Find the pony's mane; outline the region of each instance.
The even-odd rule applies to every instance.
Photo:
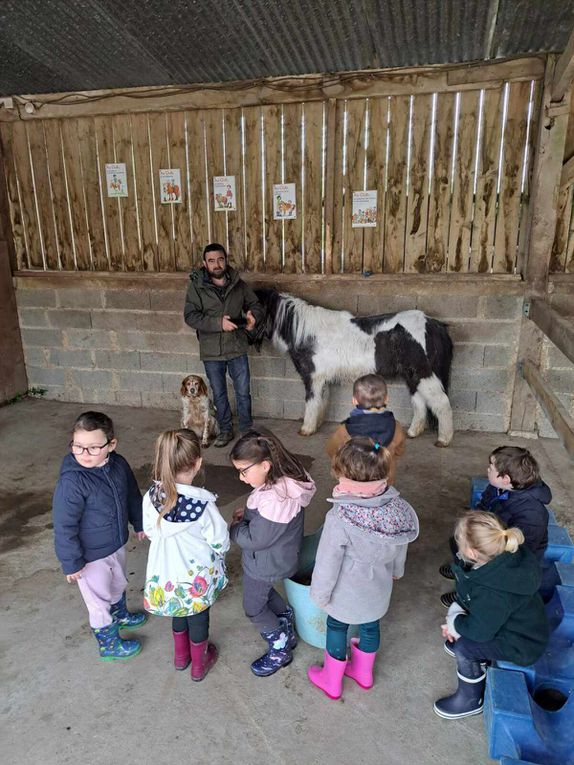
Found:
[[[311,305],[304,300],[287,293],[279,293],[280,297],[275,319],[275,331],[280,339],[291,344],[295,347],[299,347],[321,332],[332,332],[341,319],[349,321],[353,318],[352,314],[346,311],[327,309],[320,306]]]

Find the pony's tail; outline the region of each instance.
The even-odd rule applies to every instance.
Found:
[[[431,363],[432,370],[440,380],[444,389],[445,393],[448,393],[453,352],[453,344],[448,331],[448,326],[444,323],[438,320],[427,317],[426,334],[426,342],[427,354]]]

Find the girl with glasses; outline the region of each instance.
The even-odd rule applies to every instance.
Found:
[[[142,498],[135,478],[128,462],[115,451],[117,445],[112,420],[103,413],[89,411],[80,415],[74,424],[69,454],[64,458],[53,498],[53,515],[56,553],[69,583],[76,581],[88,610],[90,625],[98,643],[100,658],[106,660],[131,658],[141,651],[140,641],[121,639],[119,629],[137,629],[147,621],[145,613],[129,613],[126,604],[126,544],[128,540],[128,521],[132,526],[140,541],[145,538],[142,528]]]
[[[315,484],[296,457],[288,452],[274,435],[249,431],[235,443],[230,455],[231,461],[239,473],[240,480],[254,488],[247,500],[246,508],[234,511],[229,537],[242,548],[243,586],[243,603],[245,612],[269,646],[267,652],[251,664],[251,671],[258,676],[269,676],[292,661],[292,649],[297,645],[293,611],[273,587],[275,581],[291,576],[297,571],[304,527],[304,509],[310,502],[315,492]]]

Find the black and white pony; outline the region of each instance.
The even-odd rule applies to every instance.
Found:
[[[306,402],[300,435],[311,435],[321,426],[328,400],[328,385],[346,380],[351,381],[364,374],[376,372],[387,378],[402,378],[409,388],[413,409],[413,416],[408,432],[409,437],[416,437],[425,430],[427,407],[438,422],[438,446],[448,446],[453,436],[452,410],[447,394],[452,352],[452,342],[445,324],[427,316],[419,309],[367,317],[356,317],[347,311],[327,309],[309,304],[300,298],[271,289],[257,289],[256,293],[265,313],[250,334],[250,340],[259,350],[264,339],[268,339],[281,351],[288,352],[305,386]]]

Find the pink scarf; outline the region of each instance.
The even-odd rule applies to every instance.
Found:
[[[348,495],[354,495],[364,498],[368,498],[380,495],[387,489],[387,481],[383,480],[369,481],[365,482],[352,480],[344,477],[340,477],[338,485],[333,489],[333,496]]]

